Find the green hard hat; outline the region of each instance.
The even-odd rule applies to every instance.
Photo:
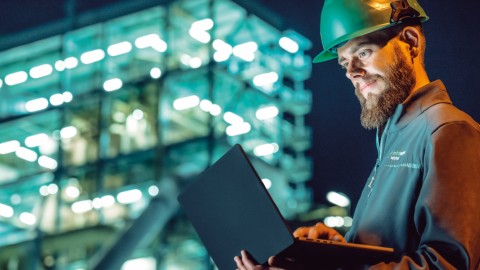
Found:
[[[416,0],[337,0],[325,0],[321,15],[320,28],[320,34],[324,50],[314,58],[313,62],[318,63],[337,58],[336,48],[342,45],[351,39],[382,29],[397,25],[411,19],[417,19],[421,22],[428,20],[428,17],[422,8]]]

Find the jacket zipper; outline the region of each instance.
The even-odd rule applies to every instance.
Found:
[[[377,129],[376,143],[378,154],[373,174],[368,184],[368,186],[370,189],[369,194],[367,195],[368,199],[371,196],[375,182],[376,178],[377,168],[378,168],[383,156],[383,151],[385,139],[386,134],[389,127],[390,121],[388,118],[385,128],[382,133],[381,137],[379,142],[378,130]]]

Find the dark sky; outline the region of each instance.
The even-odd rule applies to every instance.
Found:
[[[376,158],[374,131],[365,131],[359,124],[359,106],[352,87],[335,61],[313,65],[312,77],[307,83],[307,88],[313,91],[313,110],[306,120],[313,128],[314,144],[310,154],[314,160],[314,178],[310,183],[316,191],[315,196],[317,202],[325,202],[325,193],[330,190],[344,192],[356,201]],[[480,57],[478,48],[480,43],[478,20],[477,1],[471,0],[456,1],[446,0],[419,0],[430,19],[425,25],[425,30],[427,39],[426,66],[431,80],[441,79],[446,85],[454,104],[471,115],[475,120],[480,121]],[[64,4],[70,0],[1,0],[0,5],[0,35],[6,35],[13,32],[62,18],[69,12]],[[310,39],[315,46],[307,53],[313,56],[321,50],[319,31],[319,18],[323,0],[254,0],[250,2],[270,7],[283,21],[286,27],[294,29]],[[76,13],[111,3],[123,2],[120,0],[77,0]]]

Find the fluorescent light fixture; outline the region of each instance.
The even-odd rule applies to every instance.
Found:
[[[5,78],[5,83],[10,86],[16,85],[25,82],[28,78],[28,74],[24,71],[19,71],[7,75]]]
[[[114,79],[110,79],[104,82],[103,86],[104,90],[108,92],[115,91],[119,89],[123,86],[123,82],[118,78],[112,78]]]
[[[195,21],[196,22],[192,23],[191,28],[195,28],[194,29],[206,31],[212,29],[214,25],[214,23],[212,19],[208,18],[204,19],[201,19],[203,20]]]
[[[211,115],[216,116],[220,115],[222,111],[221,107],[219,105],[215,104],[214,103],[211,107],[210,112]]]
[[[27,137],[25,140],[25,145],[30,148],[39,146],[44,144],[48,142],[49,141],[49,137],[47,134],[43,133],[39,133],[39,134],[32,135]]]
[[[269,144],[264,144],[256,146],[254,149],[254,154],[257,156],[265,156],[273,154],[277,152],[279,148],[278,144],[274,143],[267,143]]]
[[[56,70],[60,72],[65,70],[66,67],[66,63],[62,60],[57,60],[54,65]]]
[[[72,69],[78,66],[78,62],[77,58],[73,57],[69,57],[64,60],[65,68],[68,69]]]
[[[161,77],[162,72],[161,72],[160,68],[156,67],[155,67],[150,70],[150,75],[153,79],[157,79]]]
[[[34,162],[36,161],[38,156],[36,152],[27,148],[21,147],[16,150],[16,156],[20,158],[30,162]]]
[[[19,217],[20,221],[24,223],[25,224],[30,225],[34,225],[36,222],[36,217],[32,213],[24,212],[22,213],[21,213]]]
[[[280,47],[287,51],[291,53],[295,53],[299,50],[299,46],[298,43],[291,39],[287,37],[282,37],[281,39],[280,37],[279,43]]]
[[[234,113],[228,111],[224,113],[223,118],[226,122],[232,125],[243,123],[244,121],[242,117]]]
[[[226,128],[226,134],[229,136],[236,136],[247,133],[251,130],[251,126],[250,124],[246,122],[242,122],[237,124],[231,125]]]
[[[189,33],[190,36],[198,41],[202,43],[206,43],[210,42],[211,38],[210,34],[208,32],[201,30],[193,28],[190,28]]]
[[[158,34],[150,34],[140,37],[135,40],[135,46],[140,49],[142,49],[150,47],[154,49],[159,52],[165,52],[167,49],[167,43],[160,38]]]
[[[58,164],[56,160],[47,156],[42,156],[44,155],[40,156],[38,160],[38,164],[43,167],[49,169],[54,170],[57,168]]]
[[[142,197],[142,193],[140,190],[136,189],[133,189],[131,190],[120,192],[117,196],[118,203],[119,202],[123,204],[128,204],[133,203],[141,199]]]
[[[78,214],[87,212],[91,210],[92,210],[93,206],[92,205],[92,201],[90,200],[81,200],[83,201],[78,201],[72,204],[71,208],[73,212]]]
[[[9,218],[13,216],[14,212],[13,208],[11,206],[0,203],[0,216],[2,216],[6,218]]]
[[[192,57],[189,62],[189,66],[194,69],[201,67],[202,63],[202,61],[200,57]]]
[[[63,93],[62,94],[64,98],[64,102],[68,103],[72,101],[73,99],[73,94],[70,92],[67,91]]]
[[[29,112],[34,112],[46,109],[48,107],[49,103],[47,99],[45,98],[39,98],[25,102],[25,109]]]
[[[212,106],[213,105],[211,101],[204,99],[202,100],[201,100],[199,105],[200,109],[206,112],[209,112],[211,110]]]
[[[58,93],[57,94],[53,94],[49,99],[51,105],[56,106],[58,106],[64,103],[64,96],[62,94]]]
[[[113,206],[115,203],[115,198],[111,195],[105,195],[100,198],[102,207],[106,208],[109,207]]]
[[[60,134],[61,138],[66,139],[72,138],[72,137],[76,136],[78,132],[77,130],[78,129],[73,126],[68,126],[61,129]]]
[[[343,218],[339,216],[329,216],[324,219],[324,224],[329,227],[343,227],[345,223]]]
[[[326,196],[327,200],[333,204],[337,205],[341,207],[346,207],[350,205],[350,200],[345,194],[337,192],[331,191],[329,192],[328,192]]]
[[[80,57],[81,62],[85,64],[89,64],[100,61],[100,60],[104,59],[105,55],[105,52],[101,49],[97,49],[83,53]]]
[[[159,193],[159,188],[157,186],[153,185],[149,187],[148,190],[149,195],[153,197],[158,195]]]
[[[264,178],[263,177],[262,181],[264,185],[266,188],[266,189],[270,189],[272,185],[272,183],[270,179]]]
[[[6,142],[0,143],[0,154],[6,154],[14,152],[18,149],[20,148],[20,143],[16,140],[12,140]]]
[[[255,52],[257,51],[258,47],[257,43],[252,41],[244,43],[235,46],[232,51],[234,55],[244,60],[245,61],[250,62],[254,60],[255,58]]]
[[[39,78],[44,77],[50,75],[53,71],[53,69],[51,65],[49,64],[45,64],[41,65],[31,68],[29,73],[32,78]]]
[[[74,186],[67,186],[64,191],[67,197],[72,198],[70,199],[75,199],[79,197],[80,193],[80,191],[78,187]]]
[[[200,103],[200,101],[199,97],[195,95],[190,95],[192,96],[189,96],[177,99],[173,102],[173,107],[177,110],[184,110],[195,107],[196,106]]]
[[[254,85],[259,87],[266,86],[270,86],[274,84],[274,83],[278,81],[278,74],[275,72],[267,72],[269,73],[265,73],[257,75],[253,78],[253,81]]]
[[[127,41],[123,41],[115,44],[110,45],[107,49],[107,53],[111,56],[116,56],[128,53],[129,52],[132,50],[132,45],[131,43]]]
[[[268,106],[261,108],[256,111],[256,118],[260,120],[264,120],[271,119],[277,116],[278,116],[279,112],[278,108],[275,106]]]

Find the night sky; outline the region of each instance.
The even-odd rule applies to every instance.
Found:
[[[326,191],[333,190],[345,193],[355,202],[376,159],[375,132],[364,130],[360,125],[359,119],[360,107],[354,93],[353,88],[335,61],[313,65],[312,77],[307,83],[307,88],[313,91],[313,111],[307,118],[307,124],[313,127],[314,145],[309,154],[314,160],[314,178],[310,184],[315,190],[315,201],[324,204]],[[455,105],[471,115],[475,120],[480,121],[480,38],[478,26],[478,2],[471,0],[456,1],[446,0],[419,0],[430,19],[425,25],[427,42],[426,59],[426,67],[431,80],[441,79],[445,84]],[[0,35],[4,35],[63,18],[68,11],[63,4],[69,0],[50,0],[46,1],[30,0],[2,0],[0,4]],[[283,20],[284,27],[294,29],[310,39],[315,46],[308,52],[312,57],[322,50],[319,34],[319,18],[323,1],[285,0],[256,0],[250,2],[269,7]],[[75,13],[121,1],[119,0],[78,0]]]

